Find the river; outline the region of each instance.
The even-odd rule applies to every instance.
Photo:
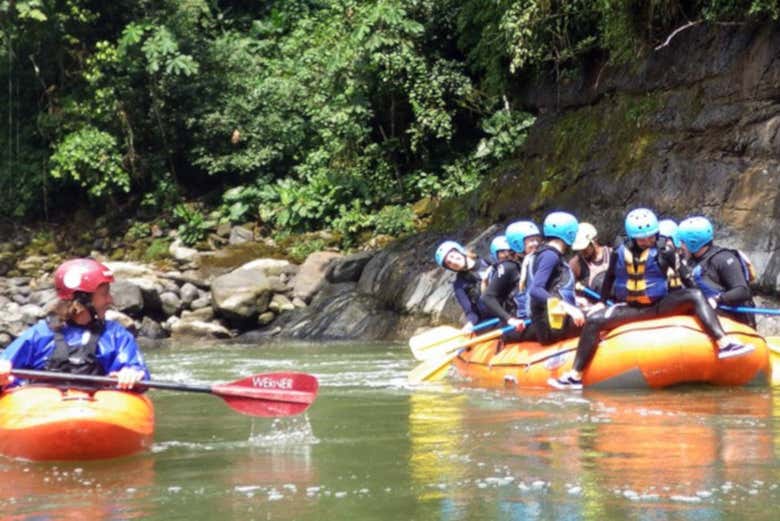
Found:
[[[578,393],[481,390],[457,382],[409,388],[404,375],[415,364],[406,347],[397,345],[312,344],[263,346],[183,346],[146,353],[155,379],[194,382],[230,381],[259,371],[296,370],[314,373],[321,383],[317,400],[306,414],[281,420],[255,419],[238,414],[214,396],[152,390],[157,413],[157,431],[151,452],[114,461],[50,464],[0,459],[0,519],[311,520],[471,520],[778,519],[780,506],[780,390],[716,389],[702,387],[653,392]]]

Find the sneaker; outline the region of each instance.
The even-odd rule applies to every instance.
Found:
[[[570,373],[567,373],[557,378],[551,378],[547,381],[549,385],[557,389],[564,390],[581,390],[583,387],[582,380],[577,378]]]
[[[718,359],[724,359],[738,356],[746,354],[751,352],[756,348],[750,344],[743,344],[732,342],[727,345],[719,349],[718,354]]]

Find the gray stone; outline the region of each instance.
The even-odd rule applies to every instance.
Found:
[[[214,338],[229,338],[231,335],[229,330],[222,325],[218,323],[187,319],[181,319],[171,325],[171,336],[178,338],[184,337],[193,338],[201,338],[205,337]]]
[[[241,266],[239,269],[256,270],[263,273],[266,277],[278,276],[285,274],[295,273],[297,269],[295,265],[286,260],[266,258],[261,258],[249,262]]]
[[[326,268],[331,260],[342,256],[338,253],[325,251],[311,253],[301,266],[295,278],[293,292],[293,296],[307,302],[313,297],[325,279]]]
[[[131,317],[126,314],[113,309],[108,309],[105,316],[106,320],[117,322],[130,331],[130,332],[135,333],[136,329],[135,321]]]
[[[24,321],[29,325],[33,324],[46,315],[45,311],[42,307],[32,304],[28,304],[21,306],[20,311]]]
[[[189,307],[195,299],[196,300],[200,295],[198,289],[194,284],[187,282],[180,288],[180,294],[182,302],[184,306]]]
[[[301,299],[297,297],[294,297],[292,301],[293,305],[297,308],[305,308],[309,305],[306,302]]]
[[[326,276],[327,280],[332,283],[349,282],[354,282],[358,281],[365,266],[374,255],[374,252],[360,252],[345,257],[337,258],[331,261],[327,269]]]
[[[215,315],[213,309],[210,307],[204,307],[199,309],[191,311],[183,311],[180,318],[187,319],[194,319],[202,321],[209,321],[213,320]]]
[[[182,303],[179,297],[174,292],[166,291],[162,293],[161,292],[160,297],[162,311],[165,316],[177,315],[182,307]]]
[[[166,334],[161,324],[158,322],[148,317],[143,317],[139,328],[138,329],[138,336],[151,339],[157,339],[164,338]]]
[[[4,331],[0,331],[0,348],[4,348],[13,341],[13,339],[12,335]]]
[[[12,300],[16,303],[20,305],[24,305],[30,302],[30,298],[29,295],[27,295],[19,293],[14,293],[12,297]]]
[[[45,306],[54,301],[58,300],[57,294],[54,289],[47,289],[35,292],[31,295],[30,302],[39,306]],[[2,304],[0,302],[0,307]]]
[[[203,309],[201,308],[211,307],[211,299],[210,294],[206,296],[200,297],[192,302],[190,305],[190,309],[194,310]]]
[[[296,309],[295,305],[291,302],[289,298],[282,294],[275,294],[272,299],[268,307],[269,310],[277,314],[278,314],[284,311],[291,311]]]
[[[212,303],[218,314],[230,320],[241,322],[248,322],[256,320],[257,315],[265,309],[259,311],[257,306],[265,300],[266,307],[271,295],[272,291],[267,277],[262,269],[241,267],[227,274],[215,278],[212,284]]]
[[[231,228],[228,243],[232,245],[240,244],[253,241],[254,239],[254,232],[248,229],[241,226],[235,226]]]
[[[144,300],[140,287],[134,283],[124,280],[118,280],[111,285],[111,292],[113,299],[115,308],[120,311],[131,316],[137,316],[144,310]]]
[[[257,321],[258,325],[265,326],[271,323],[275,319],[276,315],[270,311],[262,313],[258,316]]]
[[[177,261],[181,263],[198,263],[199,254],[197,250],[193,248],[186,247],[178,237],[177,239],[172,242],[169,248],[169,254]]]

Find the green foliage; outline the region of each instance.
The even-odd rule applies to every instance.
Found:
[[[134,222],[130,227],[125,233],[124,238],[129,241],[134,241],[148,237],[150,234],[150,228],[148,223],[138,222]]]
[[[288,248],[288,254],[291,260],[297,263],[301,263],[312,253],[323,250],[326,246],[326,240],[319,238],[309,239],[311,238],[300,237],[294,241],[293,245]]]
[[[143,261],[157,261],[165,259],[169,257],[169,248],[171,243],[170,239],[160,238],[153,240],[145,251],[142,257]]]
[[[210,231],[215,226],[214,222],[206,219],[202,212],[190,205],[184,204],[179,204],[174,209],[174,215],[180,224],[178,228],[178,234],[184,244],[191,246],[205,239]]]
[[[51,163],[51,175],[58,179],[69,179],[77,183],[96,199],[114,194],[118,192],[130,192],[130,177],[122,165],[122,157],[118,150],[116,139],[110,134],[89,126],[68,134],[56,145],[55,150],[50,159]]]

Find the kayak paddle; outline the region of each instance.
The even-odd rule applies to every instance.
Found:
[[[419,360],[426,360],[437,357],[441,353],[448,352],[455,347],[459,347],[470,333],[469,331],[465,331],[451,326],[439,326],[414,336],[410,338],[409,343],[410,348],[414,357]],[[489,328],[499,323],[499,318],[494,318],[482,322],[474,326],[471,331],[474,332]]]
[[[515,326],[508,325],[500,329],[495,330],[473,338],[465,342],[454,348],[451,352],[444,354],[441,358],[429,359],[411,370],[408,375],[408,381],[413,384],[420,383],[424,381],[435,381],[440,379],[445,375],[449,365],[466,347],[497,338],[516,329]],[[530,324],[530,320],[525,320],[526,325]]]
[[[318,387],[318,381],[314,376],[304,373],[285,372],[259,374],[247,377],[230,383],[206,385],[185,384],[174,382],[143,380],[136,385],[141,387],[213,394],[223,399],[229,407],[236,411],[249,416],[269,417],[289,416],[302,413],[314,402]],[[104,376],[82,375],[43,371],[18,369],[10,371],[12,375],[22,378],[34,380],[61,381],[71,383],[105,384],[116,386],[117,379]]]
[[[780,309],[749,307],[735,306],[719,305],[719,309],[730,312],[743,313],[750,313],[770,315],[780,315]]]

